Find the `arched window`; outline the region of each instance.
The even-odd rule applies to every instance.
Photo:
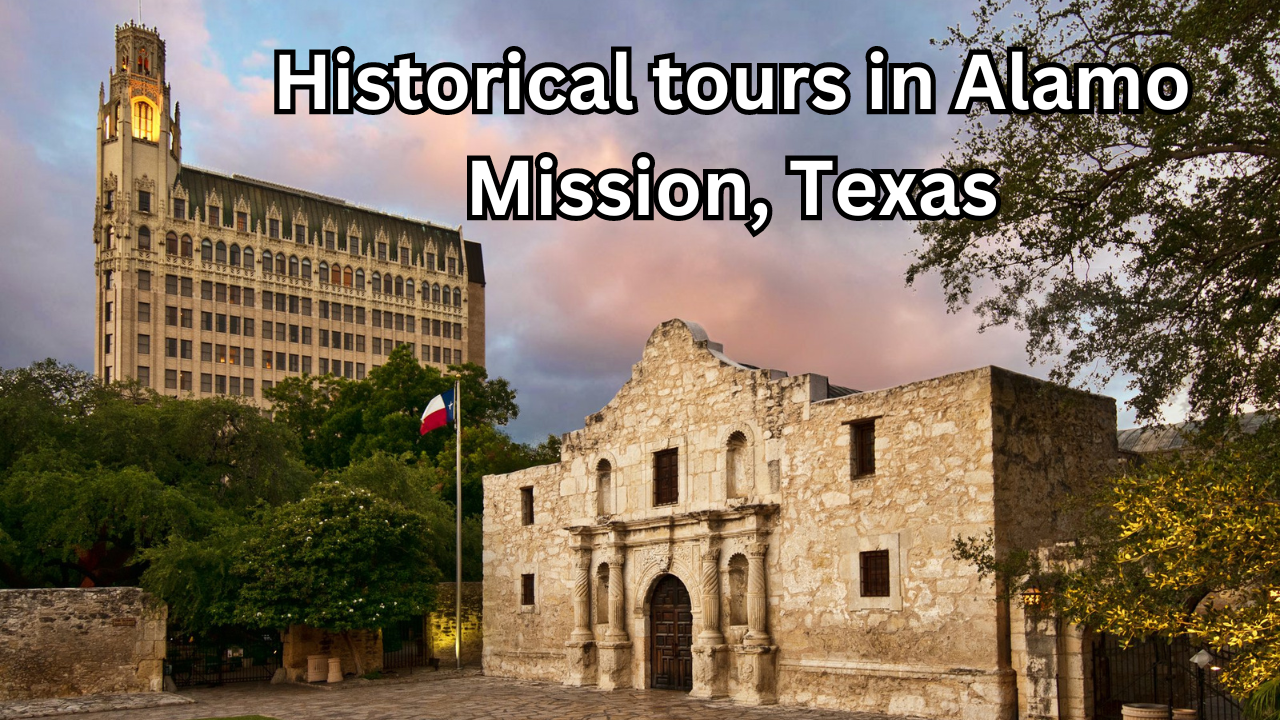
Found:
[[[730,603],[729,625],[747,625],[746,595],[747,589],[748,561],[741,553],[732,556],[729,562],[729,597]]]
[[[365,286],[365,275],[363,269],[356,269],[355,274],[355,288],[358,290],[364,290]]]
[[[440,303],[440,287],[437,283],[432,285],[431,293],[432,297],[431,298],[432,302]]]
[[[155,122],[155,107],[146,100],[139,98],[132,102],[132,133],[134,138],[154,142],[158,141],[158,129]]]
[[[430,302],[431,288],[429,281],[423,280],[420,285],[421,289],[423,303]],[[429,254],[425,257],[431,257]]]
[[[596,575],[595,612],[595,621],[596,625],[609,624],[609,563],[602,563],[598,566]]]
[[[254,268],[255,260],[254,249],[250,246],[244,246],[242,253],[242,266],[246,269],[251,270]]]
[[[177,256],[179,251],[179,246],[177,234],[170,231],[166,236],[166,256]]]
[[[106,226],[104,234],[104,241],[105,249],[109,250],[113,247],[114,241],[114,230],[113,226]]]
[[[262,267],[264,273],[272,273],[274,266],[274,257],[272,252],[268,250],[264,250],[261,257]]]
[[[275,257],[275,274],[286,275],[286,259],[283,253],[277,253]]]
[[[215,248],[215,262],[223,264],[227,263],[227,247],[224,241],[217,241]]]
[[[202,261],[207,262],[213,262],[213,244],[208,238],[204,238],[201,245],[202,251]]]
[[[405,280],[405,285],[404,294],[406,298],[415,299],[415,295],[414,282],[410,277]]]
[[[229,265],[236,267],[240,266],[241,254],[241,250],[238,244],[234,243],[230,245],[229,252]]]
[[[729,498],[738,498],[747,496],[753,488],[750,475],[749,450],[745,434],[740,431],[734,431],[729,437],[726,449],[726,491]]]
[[[343,285],[346,287],[353,287],[353,270],[350,266],[346,266],[343,271]]]
[[[327,262],[321,261],[318,268],[319,282],[327,284],[329,280],[328,273],[329,270]]]
[[[374,271],[371,277],[372,290],[376,293],[381,293],[382,289],[381,282],[381,273]]]
[[[404,294],[404,284],[402,276],[396,276],[395,278],[394,291],[394,295],[402,297]]]
[[[303,258],[301,262],[301,276],[303,280],[310,281],[312,272],[312,266],[309,258]]]
[[[291,255],[288,261],[288,274],[292,277],[298,277],[300,273],[300,265],[298,257]]]
[[[460,288],[455,287],[453,291],[453,305],[459,307],[461,306],[462,302],[462,294]]]
[[[151,234],[149,228],[142,226],[137,230],[137,246],[139,250],[151,251]]]
[[[597,490],[597,515],[613,515],[612,469],[611,463],[606,459],[600,459],[596,467]]]
[[[394,293],[394,277],[388,274],[383,277],[383,290],[384,294],[391,295]]]
[[[342,271],[341,267],[335,264],[336,265],[331,266],[331,283],[335,285],[341,285],[342,281]]]
[[[188,234],[181,237],[181,257],[190,259],[193,258],[193,243],[192,239]]]

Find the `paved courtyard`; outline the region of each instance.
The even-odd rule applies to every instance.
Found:
[[[331,690],[283,685],[259,684],[185,690],[181,694],[197,701],[189,705],[97,713],[81,716],[89,720],[177,720],[259,714],[284,720],[483,720],[512,718],[534,720],[622,720],[648,718],[679,720],[763,720],[770,717],[786,720],[903,720],[881,715],[833,712],[780,706],[746,708],[726,702],[695,700],[683,693],[664,691],[625,691],[603,692],[587,688],[568,688],[559,685],[483,677],[474,675],[400,684],[374,684]]]

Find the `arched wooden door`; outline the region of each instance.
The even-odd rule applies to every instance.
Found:
[[[650,641],[649,652],[651,672],[651,687],[657,689],[692,690],[692,617],[690,596],[682,582],[673,575],[666,575],[658,583],[654,590],[650,605]]]

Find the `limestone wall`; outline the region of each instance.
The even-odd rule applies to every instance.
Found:
[[[455,608],[455,583],[440,583],[435,608],[427,619],[432,657],[438,658],[442,667],[456,667],[455,642],[456,613]],[[483,645],[483,602],[481,582],[464,582],[462,598],[462,659],[464,665],[480,665]]]
[[[609,404],[564,438],[561,463],[485,479],[485,670],[491,674],[551,680],[605,678],[604,660],[587,654],[568,665],[565,644],[574,629],[574,590],[580,553],[589,552],[591,625],[597,643],[604,638],[607,602],[601,593],[602,564],[622,552],[631,686],[648,687],[648,592],[663,573],[676,574],[690,591],[695,633],[704,619],[700,564],[711,549],[719,568],[719,626],[732,655],[746,633],[728,566],[753,543],[766,542],[767,629],[776,650],[776,695],[778,702],[942,718],[1010,718],[1031,706],[1017,696],[1029,652],[1013,661],[1008,610],[971,565],[951,558],[952,540],[994,529],[999,543],[1050,542],[1069,532],[1069,518],[1052,510],[1057,499],[1104,470],[1115,453],[1113,402],[993,368],[978,369],[879,391],[832,397],[826,377],[796,376],[736,364],[696,326],[674,320],[655,329],[628,381]],[[862,598],[857,580],[859,552],[890,551],[891,596]],[[670,447],[678,450],[679,502],[654,507],[653,455]],[[875,419],[875,473],[855,477],[850,468],[850,422]],[[735,661],[716,661],[698,672],[715,680],[694,692],[759,700],[765,696],[746,693]],[[520,605],[520,575],[535,575],[536,602]],[[533,488],[534,523],[522,525],[521,488]],[[727,446],[735,432],[746,441],[731,472]],[[1026,693],[1047,692],[1042,685],[1022,683]],[[599,480],[601,460],[610,468],[607,484]]]
[[[65,589],[0,590],[0,701],[53,697],[68,697],[100,693],[155,692],[162,691],[167,607],[154,597],[137,588]]]
[[[292,682],[307,682],[307,658],[311,655],[321,655],[341,658],[343,674],[356,674],[357,667],[352,648],[359,653],[366,673],[380,670],[383,665],[383,650],[381,634],[376,630],[354,630],[350,632],[350,646],[341,634],[303,625],[294,625],[282,634],[282,661],[286,679]]]

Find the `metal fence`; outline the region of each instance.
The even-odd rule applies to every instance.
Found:
[[[1095,636],[1092,648],[1095,716],[1101,720],[1120,720],[1122,704],[1139,702],[1166,704],[1175,708],[1193,708],[1199,710],[1199,720],[1244,720],[1240,704],[1217,684],[1217,671],[1212,668],[1203,669],[1191,662],[1191,657],[1201,649],[1185,636],[1171,638],[1153,637],[1123,645],[1118,638],[1101,633]],[[1223,665],[1230,659],[1228,654],[1214,653],[1217,667]]]
[[[168,638],[166,672],[178,687],[270,680],[281,664],[282,648],[279,634],[275,631],[254,631],[242,628],[222,628],[200,635],[173,635]]]

